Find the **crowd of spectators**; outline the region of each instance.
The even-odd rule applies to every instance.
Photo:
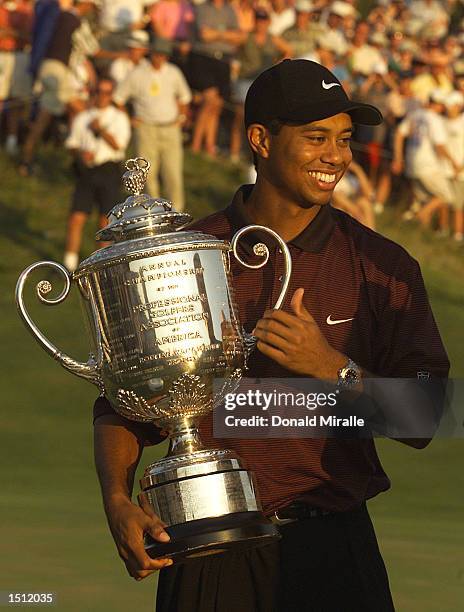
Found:
[[[305,58],[324,64],[334,73],[352,97],[380,107],[385,119],[383,126],[357,128],[353,145],[356,162],[335,191],[334,203],[373,228],[375,219],[392,200],[392,189],[400,183],[407,192],[408,206],[403,216],[463,241],[464,165],[464,8],[462,0],[182,0],[0,0],[0,110],[2,117],[2,147],[18,160],[18,170],[25,178],[33,173],[37,148],[52,131],[74,153],[78,176],[89,182],[88,171],[123,159],[131,136],[135,154],[150,158],[153,168],[148,188],[151,194],[168,196],[179,210],[184,206],[182,167],[183,149],[188,146],[193,153],[213,157],[227,155],[234,164],[249,160],[243,132],[243,105],[249,85],[262,70],[285,58]],[[94,190],[87,190],[86,203],[80,225],[84,222],[90,203],[97,203],[105,213],[104,190],[97,177]],[[112,105],[129,118],[126,129],[115,130],[125,122],[106,108]],[[75,261],[80,241],[72,239],[69,249]],[[72,198],[76,209],[82,192]]]

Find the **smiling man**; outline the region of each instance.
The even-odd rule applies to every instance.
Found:
[[[279,292],[285,258],[267,234],[246,235],[244,247],[249,253],[256,242],[266,242],[270,251],[269,263],[261,269],[245,269],[232,260],[231,267],[241,323],[258,337],[257,351],[250,356],[248,376],[265,378],[306,377],[326,380],[350,397],[358,394],[369,371],[378,377],[416,378],[422,373],[444,379],[450,367],[428,303],[418,264],[401,248],[330,205],[333,190],[351,161],[350,140],[353,123],[378,124],[383,118],[375,107],[350,101],[335,76],[321,65],[305,60],[285,60],[262,73],[250,87],[244,108],[247,133],[257,169],[257,184],[240,187],[228,208],[195,223],[192,227],[228,241],[238,229],[253,222],[276,230],[286,240],[294,265],[287,298],[281,310],[270,310]],[[160,569],[157,612],[387,612],[394,610],[386,572],[365,502],[391,486],[381,465],[372,438],[213,439],[211,417],[204,418],[200,430],[205,446],[234,449],[255,474],[264,513],[281,528],[282,541],[264,547],[201,558],[183,565],[168,567],[169,560],[152,560],[143,552],[142,537],[144,530],[163,542],[170,538],[157,517],[148,515],[130,501],[133,480],[143,444],[151,435],[153,444],[161,438],[113,413],[107,401],[100,397],[95,408],[96,458],[108,519],[116,544],[131,576],[139,580]],[[425,447],[427,440],[402,440],[412,446]]]

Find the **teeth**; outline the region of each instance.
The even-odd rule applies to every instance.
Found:
[[[323,182],[330,183],[334,182],[336,178],[336,174],[332,174],[317,172],[309,172],[310,176],[311,176]]]

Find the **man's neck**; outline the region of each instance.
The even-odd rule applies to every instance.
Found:
[[[245,204],[247,214],[253,223],[265,226],[275,231],[287,242],[299,235],[308,224],[312,222],[317,215],[320,209],[320,205],[315,205],[308,208],[304,208],[280,195],[278,191],[273,188],[269,189],[266,183],[257,182]]]

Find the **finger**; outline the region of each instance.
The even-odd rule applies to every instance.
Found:
[[[314,320],[311,314],[307,310],[303,304],[304,290],[303,288],[298,288],[295,292],[292,297],[291,303],[291,307],[296,316],[302,319],[313,322]]]
[[[159,570],[159,560],[152,559],[147,553],[144,546],[144,542],[143,538],[137,538],[136,540],[132,541],[126,546],[128,554],[127,556],[130,563],[134,570],[138,571],[147,570]],[[146,528],[145,531],[149,531]]]
[[[280,350],[286,354],[291,347],[291,345],[288,340],[272,332],[273,331],[256,330],[254,335],[261,341]]]
[[[147,570],[146,569],[142,570],[132,567],[128,568],[129,573],[135,580],[139,581],[149,576],[166,567],[173,565],[173,560],[169,558],[161,558],[154,560],[152,560],[154,565],[157,565],[151,569]]]
[[[262,341],[258,341],[257,346],[258,350],[266,356],[272,359],[278,363],[283,364],[286,362],[286,354],[282,351],[278,349],[273,347]]]
[[[303,323],[302,319],[294,314],[287,313],[281,310],[274,310],[269,316],[265,315],[264,320],[272,319],[280,322],[289,328],[294,329],[297,327],[301,329]],[[306,325],[306,323],[303,324]]]
[[[288,313],[281,310],[271,310],[269,311],[265,311],[261,320],[267,320],[271,319],[278,320],[288,327],[292,327],[300,319],[293,314]]]
[[[266,320],[261,320],[258,324],[253,332],[253,334],[263,340],[266,340],[266,334],[272,333],[280,337],[289,343],[293,342],[295,335],[294,331],[280,322],[273,319],[268,319]]]
[[[144,531],[150,535],[151,537],[160,542],[165,543],[170,541],[170,535],[165,531],[164,526],[165,526],[156,516],[156,520],[153,520],[148,523],[145,528]]]

